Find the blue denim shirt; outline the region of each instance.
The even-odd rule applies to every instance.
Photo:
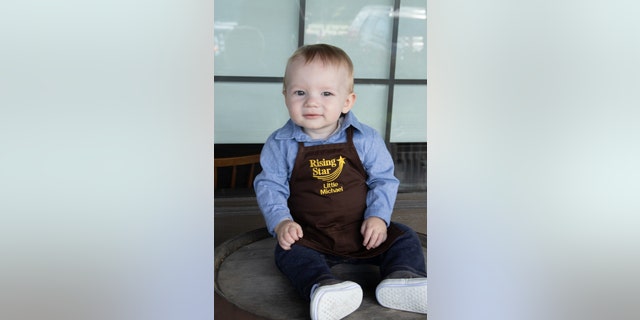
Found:
[[[355,127],[353,139],[354,144],[360,159],[368,175],[366,182],[369,188],[366,199],[366,208],[364,218],[375,217],[381,218],[389,225],[400,181],[394,175],[394,164],[390,154],[381,136],[372,128],[359,122],[350,110],[343,118],[339,130],[325,140],[313,140],[290,120],[281,128],[277,130],[269,136],[261,152],[260,162],[263,170],[255,179],[254,186],[257,197],[257,201],[265,219],[268,230],[273,236],[275,227],[285,219],[293,220],[287,205],[287,200],[289,196],[289,182],[298,150],[298,142],[304,142],[305,147],[326,144],[343,143],[347,141],[346,129],[351,125]]]

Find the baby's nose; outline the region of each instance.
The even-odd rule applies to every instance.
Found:
[[[317,97],[310,96],[306,99],[305,103],[305,107],[315,107],[319,106],[319,102]]]

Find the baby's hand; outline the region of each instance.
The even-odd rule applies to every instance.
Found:
[[[387,238],[387,226],[385,221],[380,218],[376,217],[368,217],[363,223],[361,229],[361,233],[364,238],[363,246],[365,246],[368,250],[376,248],[384,242]]]
[[[303,237],[303,232],[301,226],[297,223],[293,221],[289,220],[284,220],[277,225],[275,229],[279,245],[285,250],[290,250],[292,245],[297,241]]]

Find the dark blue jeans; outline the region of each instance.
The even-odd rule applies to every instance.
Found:
[[[290,250],[284,250],[277,244],[275,251],[275,262],[280,271],[289,279],[301,296],[310,301],[310,295],[313,285],[323,280],[336,279],[329,269],[333,266],[344,263],[355,264],[372,264],[380,267],[380,274],[383,279],[391,273],[397,271],[408,271],[426,277],[426,268],[421,243],[415,231],[405,225],[393,222],[397,226],[404,232],[386,252],[375,257],[363,259],[351,258],[324,254],[303,246],[294,244]]]

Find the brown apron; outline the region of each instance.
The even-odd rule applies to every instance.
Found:
[[[373,257],[386,251],[402,232],[392,222],[387,231],[387,240],[377,248],[368,250],[363,245],[364,239],[360,231],[363,222],[368,188],[366,183],[367,175],[353,143],[353,127],[348,127],[347,132],[347,142],[305,147],[301,141],[290,180],[290,194],[288,205],[294,220],[302,226],[304,235],[297,243],[324,253],[341,256],[359,258]]]

